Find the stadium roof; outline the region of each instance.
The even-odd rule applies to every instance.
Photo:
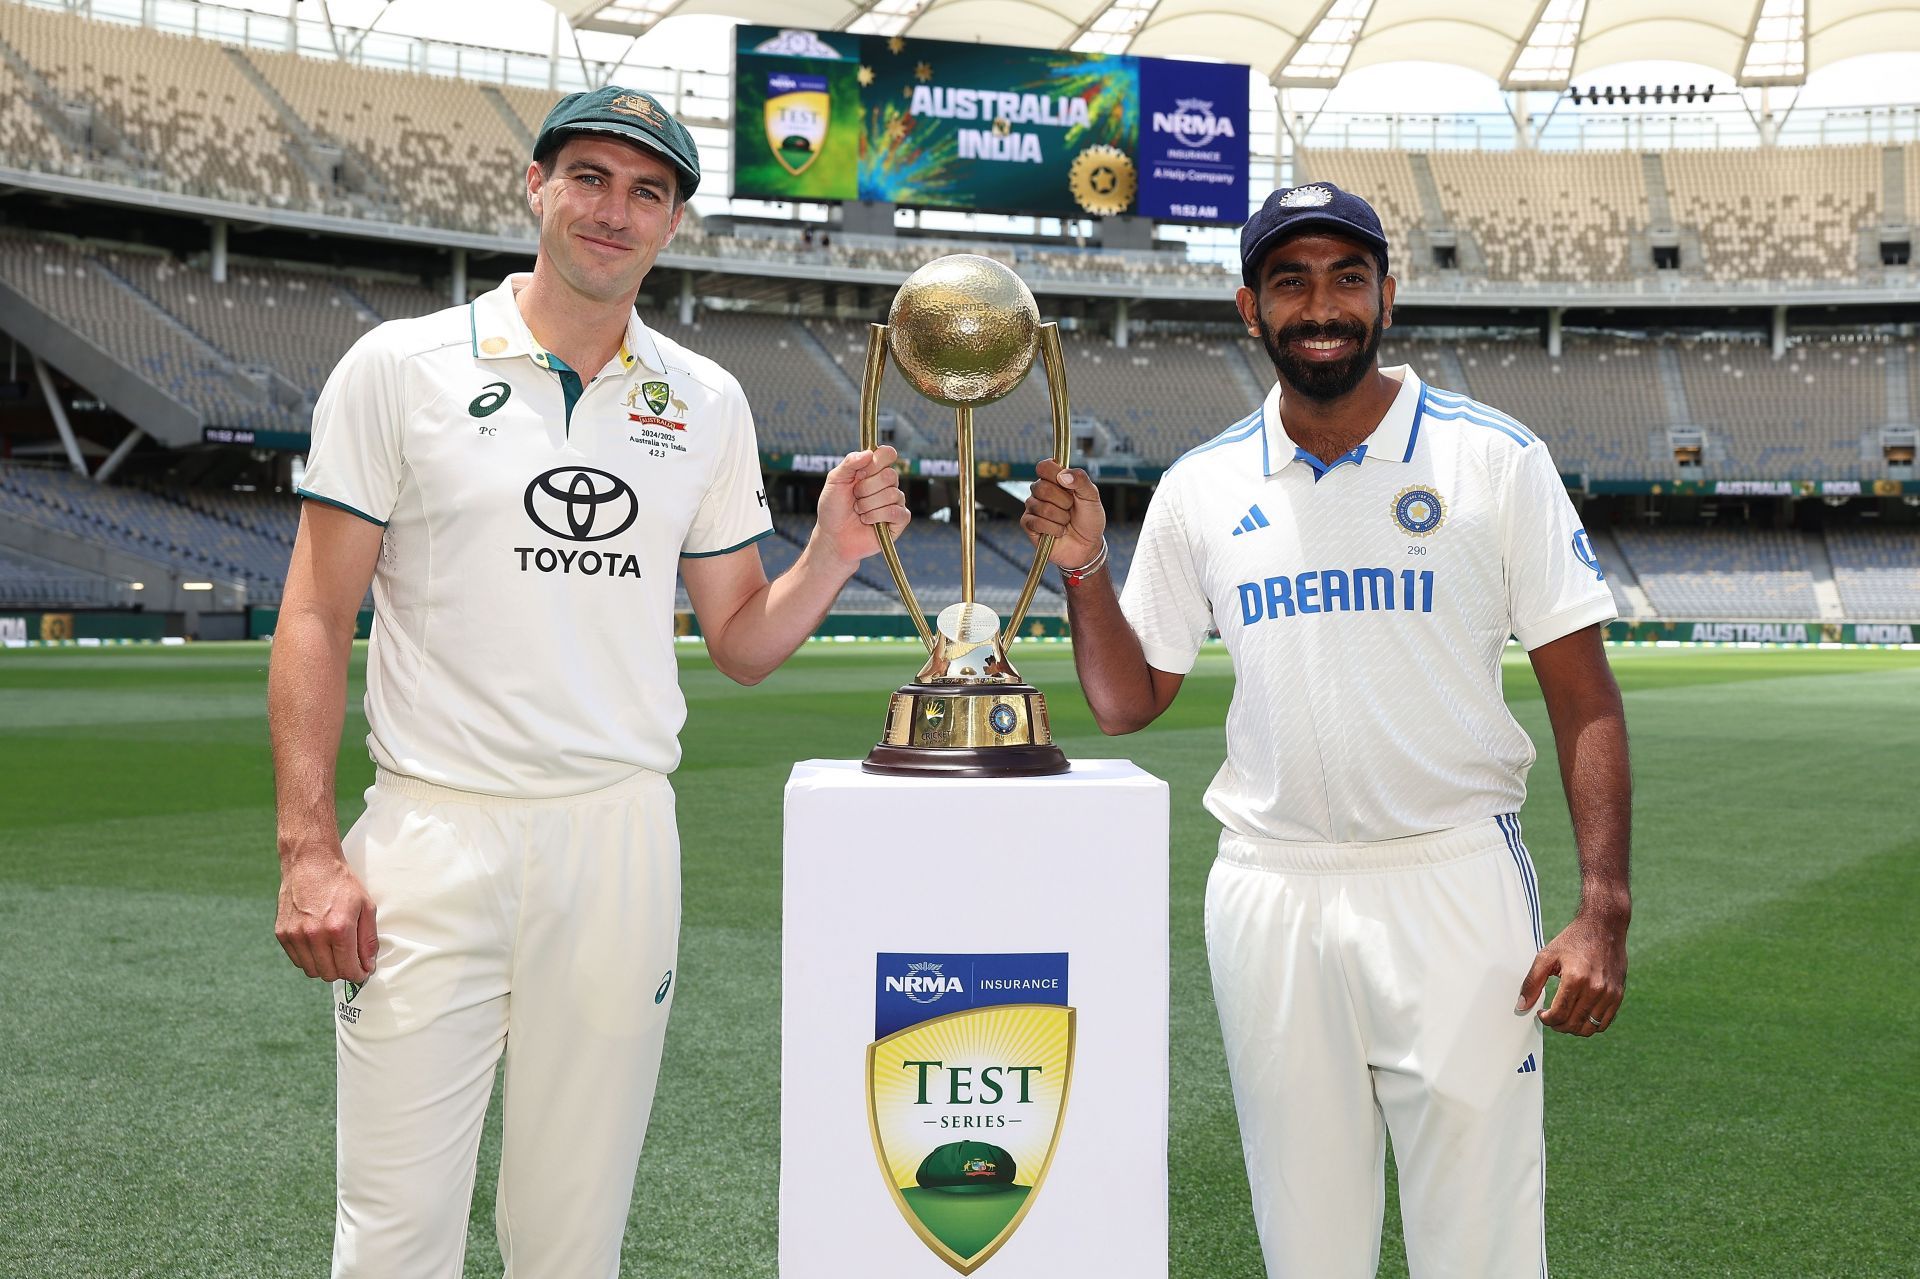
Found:
[[[1157,56],[1196,56],[1251,63],[1282,87],[1332,88],[1348,70],[1381,63],[1415,60],[1443,62],[1482,72],[1509,89],[1562,89],[1583,72],[1624,62],[1657,60],[1702,63],[1747,85],[1802,84],[1810,71],[1858,54],[1920,50],[1920,7],[1898,0],[1641,0],[826,0],[552,0],[578,29],[639,35],[670,15],[719,14],[780,26],[972,41],[985,34],[1008,43]]]

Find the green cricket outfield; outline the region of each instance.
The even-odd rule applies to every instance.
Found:
[[[1547,1043],[1550,1253],[1558,1277],[1706,1276],[1857,1279],[1914,1274],[1911,1190],[1920,1180],[1913,1097],[1920,1014],[1905,984],[1920,907],[1919,652],[1620,648],[1612,656],[1627,699],[1637,782],[1634,919],[1627,1004],[1606,1037]],[[271,934],[277,873],[264,704],[267,645],[0,651],[0,1275],[35,1279],[324,1274],[332,1227],[332,1022],[330,994],[287,964]],[[820,643],[754,690],[731,686],[690,646],[681,651],[691,711],[677,784],[686,863],[679,1001],[627,1236],[625,1273],[674,1279],[771,1278],[777,1240],[780,791],[795,758],[862,756],[878,731],[887,693],[918,667],[907,645]],[[1223,651],[1210,648],[1164,721],[1132,739],[1100,737],[1075,688],[1069,649],[1053,644],[1020,650],[1021,671],[1048,692],[1055,730],[1071,756],[1128,756],[1173,784],[1172,1274],[1182,1279],[1253,1279],[1261,1273],[1201,938],[1201,893],[1216,830],[1199,799],[1219,760],[1231,675]],[[1522,656],[1511,656],[1506,695],[1543,754],[1524,816],[1550,932],[1569,916],[1577,890],[1574,853],[1538,691]],[[497,1114],[482,1154],[466,1273],[499,1274],[491,1232]],[[344,823],[372,774],[361,741],[359,648],[338,793]],[[1406,1275],[1392,1202],[1381,1274]],[[939,840],[952,816],[929,812],[926,839]]]

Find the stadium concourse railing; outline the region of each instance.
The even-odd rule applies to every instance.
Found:
[[[792,280],[896,286],[925,260],[957,249],[1005,257],[1037,293],[1111,298],[1214,301],[1230,297],[1238,274],[1217,263],[1180,259],[1168,254],[1118,256],[1104,251],[986,241],[896,241],[884,250],[855,245],[807,248],[795,234],[790,244],[778,240],[711,235],[690,227],[658,259],[663,268]],[[1683,275],[1612,282],[1523,282],[1418,274],[1402,283],[1401,305],[1628,306],[1671,308],[1724,304],[1850,305],[1920,302],[1920,266],[1875,270],[1847,280],[1704,281]],[[76,162],[71,173],[0,167],[0,189],[88,200],[110,206],[227,221],[292,231],[530,258],[538,247],[529,227],[474,231],[249,204],[88,176],[85,163]]]

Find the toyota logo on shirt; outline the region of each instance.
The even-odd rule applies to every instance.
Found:
[[[606,471],[584,467],[566,467],[553,469],[535,478],[526,489],[524,503],[527,514],[536,526],[553,536],[576,542],[596,542],[613,538],[632,526],[638,515],[638,497],[627,483]]]

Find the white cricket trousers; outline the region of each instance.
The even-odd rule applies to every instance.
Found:
[[[1535,1015],[1513,1012],[1523,980],[1542,942],[1534,872],[1513,816],[1432,835],[1370,844],[1281,843],[1223,832],[1206,893],[1206,937],[1259,1236],[1271,1279],[1370,1279],[1377,1271],[1383,1215],[1385,1136],[1392,1135],[1412,1279],[1541,1279],[1545,1278],[1542,1031]]]
[[[595,793],[552,800],[503,799],[452,791],[382,771],[343,847],[376,904],[379,945],[376,970],[362,990],[336,983],[338,1205],[333,1266],[335,1279],[458,1279],[462,1272],[478,1149],[497,1064],[504,1058],[503,1142],[496,1203],[496,1233],[507,1279],[612,1279],[617,1273],[635,1172],[653,1100],[672,995],[680,915],[679,857],[672,788],[664,775],[647,772]]]

